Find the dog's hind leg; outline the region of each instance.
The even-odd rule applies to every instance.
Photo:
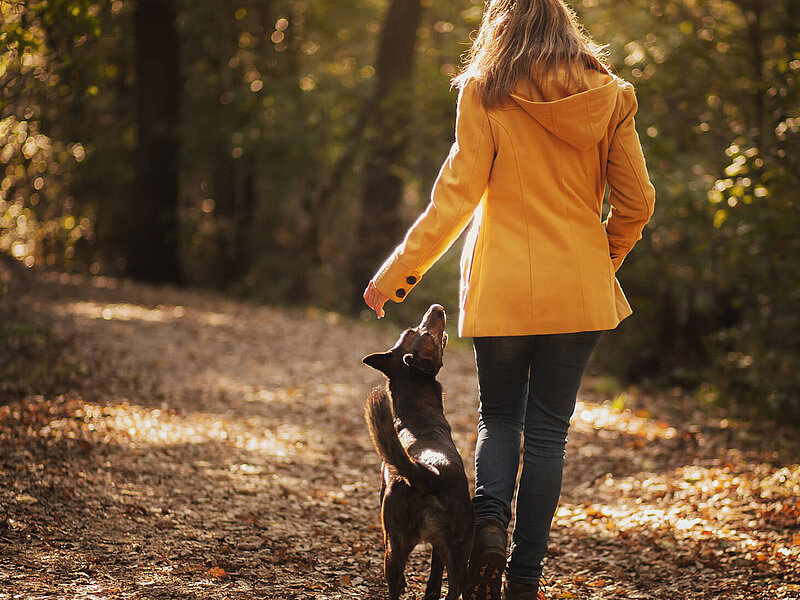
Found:
[[[470,549],[468,545],[457,547],[450,547],[445,555],[445,563],[447,571],[448,587],[448,591],[445,600],[458,600],[461,596],[466,584],[467,565]]]
[[[385,551],[384,572],[389,590],[389,600],[398,600],[405,587],[404,571],[409,555],[420,540],[419,510],[415,508],[419,494],[415,494],[407,482],[399,480],[395,480],[387,483],[382,506],[382,522],[384,534]]]
[[[439,600],[441,596],[442,578],[443,578],[444,564],[436,549],[433,547],[431,559],[431,568],[425,591],[424,600]]]
[[[389,591],[389,600],[399,600],[406,586],[406,581],[404,575],[405,566],[409,555],[413,547],[403,543],[403,540],[389,535],[385,539],[384,573]]]

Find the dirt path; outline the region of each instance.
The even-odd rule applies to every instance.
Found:
[[[363,397],[382,377],[359,364],[361,356],[393,344],[396,332],[313,311],[290,311],[235,302],[216,296],[116,281],[50,275],[38,278],[20,296],[3,301],[25,304],[28,317],[49,327],[64,350],[59,363],[73,383],[55,394],[0,401],[0,598],[277,598],[385,598],[378,507],[378,465],[362,420]],[[571,431],[563,493],[546,570],[550,598],[800,598],[800,471],[797,448],[786,435],[729,421],[676,392],[652,397],[632,389],[621,393],[602,378],[586,381]],[[469,346],[450,345],[441,377],[458,448],[471,465],[475,422],[475,374]],[[409,567],[409,597],[421,597],[428,550],[419,547]]]

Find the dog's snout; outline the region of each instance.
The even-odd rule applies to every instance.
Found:
[[[428,310],[424,318],[426,319],[439,319],[446,320],[446,313],[444,307],[438,304],[432,304]]]
[[[430,331],[436,331],[438,335],[444,330],[446,323],[446,313],[444,308],[438,304],[432,304],[423,317],[422,321],[420,324],[421,327]]]
[[[428,312],[435,313],[439,313],[443,316],[445,315],[445,311],[444,307],[438,304],[432,304],[428,310]]]

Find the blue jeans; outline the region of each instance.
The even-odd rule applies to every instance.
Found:
[[[523,431],[522,458],[523,467],[516,500],[516,522],[507,569],[507,578],[523,583],[537,584],[541,573],[551,525],[560,494],[567,433],[584,369],[602,332],[596,331],[564,334],[502,337],[477,337],[473,339],[479,380],[479,419],[475,461],[476,487],[474,502],[477,524],[492,518],[507,527],[512,516],[512,504],[520,458],[520,444]]]

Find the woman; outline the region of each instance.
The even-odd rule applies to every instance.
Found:
[[[552,519],[560,492],[566,435],[583,371],[602,331],[613,329],[632,312],[614,275],[652,215],[655,197],[633,120],[637,107],[633,86],[611,74],[564,0],[490,0],[464,70],[453,82],[460,88],[456,122],[456,139],[433,187],[430,204],[363,292],[366,303],[382,318],[387,298],[400,303],[472,219],[472,227],[462,255],[459,335],[473,337],[479,383],[479,419],[476,452],[476,534],[464,599],[500,598],[501,579],[505,571],[504,598],[535,600]],[[506,561],[507,528],[510,520],[523,431],[522,472],[517,491],[516,522],[510,552]],[[602,202],[608,184],[611,209],[602,220]]]

